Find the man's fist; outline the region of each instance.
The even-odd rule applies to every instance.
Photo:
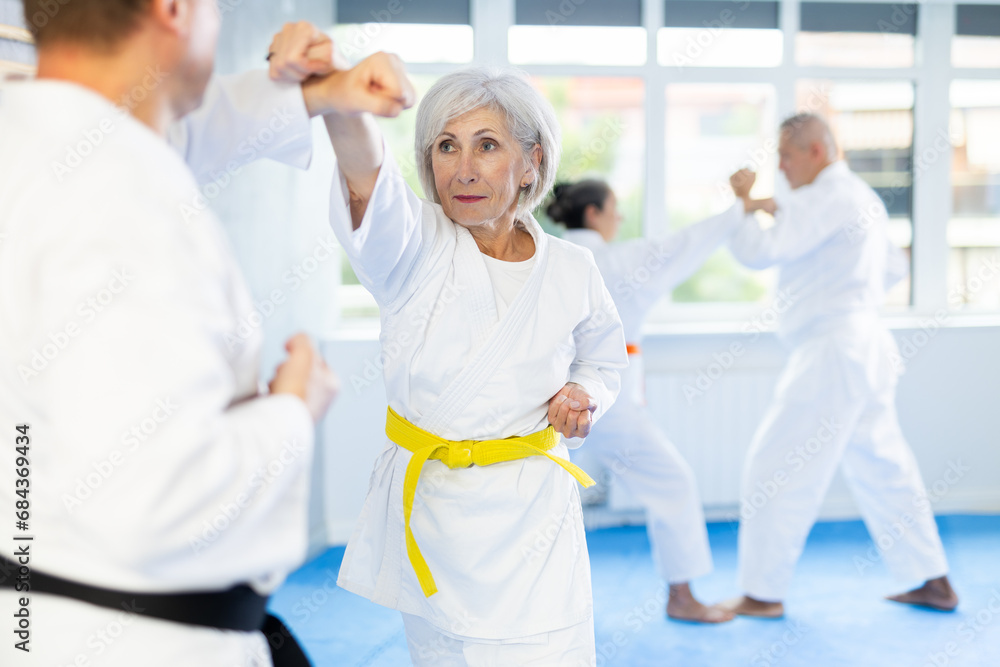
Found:
[[[315,26],[305,21],[294,23],[288,23],[274,38],[269,48],[268,60],[270,65],[269,74],[274,81],[301,82],[312,76],[324,76],[336,70],[345,70],[350,68],[350,64],[337,51],[330,37]]]
[[[755,183],[756,173],[748,169],[741,169],[730,176],[730,184],[736,196],[741,199],[745,199],[749,197],[749,193]]]
[[[593,413],[598,406],[581,385],[574,383],[567,383],[549,402],[548,418],[555,430],[568,438],[588,436],[593,423]]]
[[[274,377],[269,386],[272,394],[292,394],[304,401],[314,421],[318,422],[326,412],[339,390],[339,381],[314,348],[309,338],[304,334],[299,333],[289,339],[285,347],[290,356],[277,368]]]
[[[349,70],[335,72],[321,79],[311,79],[304,82],[303,87],[310,113],[317,112],[321,114],[336,113],[344,115],[356,115],[367,112],[386,117],[394,117],[415,103],[416,93],[406,74],[403,62],[394,54],[379,52],[368,57]]]

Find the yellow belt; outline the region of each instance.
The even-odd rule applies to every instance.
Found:
[[[559,436],[552,426],[526,436],[516,436],[504,439],[477,441],[473,440],[449,441],[421,429],[400,416],[389,406],[386,425],[386,434],[391,441],[413,454],[407,468],[404,480],[403,501],[407,552],[424,594],[428,597],[437,592],[435,582],[415,540],[410,525],[410,520],[418,482],[423,465],[429,459],[440,460],[452,469],[469,467],[473,465],[483,466],[535,456],[545,456],[563,468],[585,487],[593,486],[595,482],[581,469],[567,460],[552,455],[547,452],[558,444]]]

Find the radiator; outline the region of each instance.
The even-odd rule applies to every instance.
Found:
[[[693,372],[665,373],[646,373],[646,392],[648,408],[655,422],[675,445],[694,471],[706,513],[719,519],[733,513],[738,504],[741,473],[746,453],[755,430],[772,396],[778,369],[743,370],[729,369],[698,394],[698,374]],[[641,509],[635,499],[608,474],[600,475],[599,488],[585,498],[591,518],[590,525],[634,522],[641,519]],[[707,386],[703,374],[701,387]]]

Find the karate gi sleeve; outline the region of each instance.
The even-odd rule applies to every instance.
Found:
[[[406,297],[416,282],[413,278],[414,271],[437,234],[439,223],[453,224],[437,212],[433,205],[420,199],[407,184],[388,146],[383,142],[383,162],[360,226],[355,231],[350,210],[348,184],[339,167],[335,170],[331,193],[330,215],[333,231],[342,245],[361,284],[370,291],[380,305],[391,307]]]
[[[688,226],[660,241],[638,241],[643,247],[642,257],[634,266],[644,266],[648,271],[650,278],[641,284],[640,291],[644,292],[648,302],[655,302],[664,294],[689,278],[732,233],[744,218],[741,202],[737,202],[734,206],[724,212]]]
[[[52,441],[72,445],[63,456],[63,465],[84,475],[110,461],[116,464],[93,496],[71,508],[72,521],[64,529],[92,536],[88,541],[102,545],[101,557],[127,578],[101,584],[126,588],[130,573],[144,581],[179,582],[191,587],[217,589],[248,580],[266,589],[275,587],[305,557],[309,477],[315,428],[304,402],[288,394],[257,397],[235,403],[236,379],[230,358],[242,353],[226,342],[231,299],[214,266],[190,261],[190,245],[176,231],[176,216],[149,211],[149,203],[132,199],[89,219],[100,231],[50,246],[38,259],[38,308],[57,323],[72,313],[78,334],[31,385],[55,426]]]
[[[801,192],[794,192],[786,198],[779,200],[774,225],[766,229],[762,228],[756,217],[751,215],[745,216],[742,223],[730,237],[729,246],[732,253],[738,260],[749,268],[762,269],[796,260],[816,248],[851,222],[850,200],[846,197],[838,197],[836,191],[821,191],[805,186]]]
[[[310,165],[312,153],[312,129],[300,84],[272,81],[265,70],[255,71],[235,75],[212,78],[200,107],[177,122],[168,130],[168,141],[184,158],[200,184],[214,182],[224,185],[246,165],[260,158],[268,158],[303,170]]]
[[[620,371],[628,366],[628,361],[622,323],[613,301],[596,266],[591,263],[587,287],[591,313],[572,331],[576,349],[576,357],[570,369],[569,382],[579,383],[598,404],[593,417],[595,422],[609,409],[616,399],[620,390]]]

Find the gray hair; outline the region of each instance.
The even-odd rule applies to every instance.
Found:
[[[837,145],[829,125],[823,117],[815,113],[803,112],[794,115],[786,119],[781,123],[780,130],[783,134],[787,132],[790,139],[795,145],[801,148],[806,148],[814,141],[822,141],[827,153],[827,159],[832,161],[837,159]]]
[[[511,68],[470,67],[445,75],[432,86],[420,104],[416,117],[415,149],[418,174],[426,196],[436,203],[440,203],[432,167],[432,154],[435,140],[451,120],[476,109],[487,108],[497,111],[506,119],[508,130],[521,147],[526,166],[532,165],[531,154],[535,144],[540,145],[542,157],[532,182],[521,190],[517,213],[529,212],[539,205],[555,181],[560,155],[560,128],[551,104],[533,87],[524,73]]]

